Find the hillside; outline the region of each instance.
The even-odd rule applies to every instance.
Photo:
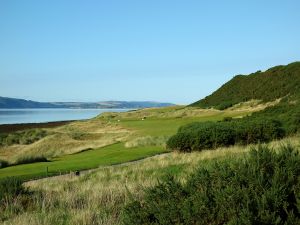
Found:
[[[274,100],[288,96],[293,99],[300,95],[300,62],[296,62],[283,66],[276,66],[269,69],[264,72],[258,71],[248,75],[238,75],[226,83],[210,95],[190,105],[191,106],[202,107],[207,108],[212,107],[220,109],[224,109],[230,107],[235,104],[248,101],[252,99],[261,100],[264,102],[274,101]]]
[[[161,107],[170,106],[174,104],[169,103],[165,103],[146,101],[112,101],[90,102],[39,102],[28,100],[12,98],[4,97],[0,97],[0,108],[12,109],[12,108],[16,109],[29,108],[144,108]]]

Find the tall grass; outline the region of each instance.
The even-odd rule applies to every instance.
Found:
[[[166,145],[166,143],[169,138],[169,136],[144,136],[142,137],[138,137],[129,141],[126,142],[125,145],[126,148],[129,148],[143,146],[161,146],[165,147]]]

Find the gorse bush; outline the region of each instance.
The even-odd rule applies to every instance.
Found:
[[[242,120],[224,121],[216,123],[214,122],[208,122],[202,123],[198,122],[186,125],[178,129],[178,133],[170,138],[167,143],[167,148],[188,152],[196,150],[209,149],[237,144],[246,144],[263,142],[267,142],[277,138],[280,138],[284,136],[284,132],[279,121],[271,120],[258,120],[260,119],[250,120],[244,119]]]
[[[282,102],[277,105],[270,107],[269,107],[262,111],[256,112],[252,114],[251,118],[262,119],[268,118],[280,121],[287,135],[292,134],[293,134],[300,131],[300,104],[297,102],[292,103],[286,102]]]
[[[251,151],[249,156],[243,159],[240,158],[220,161],[212,162],[209,168],[200,168],[183,183],[170,176],[166,179],[160,182],[154,187],[146,189],[144,198],[140,200],[133,200],[126,205],[123,212],[123,224],[187,224],[191,225],[196,224],[209,224],[213,225],[230,224],[287,224],[300,224],[300,158],[299,151],[288,146],[285,146],[277,153],[266,147],[261,146]]]
[[[40,129],[29,129],[31,130],[20,131],[12,133],[4,134],[0,134],[0,145],[9,146],[9,145],[18,144],[30,144],[39,140],[43,138],[48,135],[47,131]]]
[[[276,66],[264,72],[258,71],[249,75],[238,75],[225,84],[215,92],[201,100],[194,103],[190,106],[195,106],[207,108],[212,107],[223,110],[238,103],[248,101],[252,99],[262,100],[265,102],[271,101],[288,96],[291,99],[299,99],[300,91],[300,62],[295,62],[285,66]]]

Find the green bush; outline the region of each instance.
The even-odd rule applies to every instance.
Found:
[[[251,151],[250,155],[244,159],[230,160],[226,160],[219,162],[213,162],[209,168],[200,168],[183,183],[177,181],[174,177],[170,177],[160,182],[154,187],[146,189],[144,197],[140,200],[133,200],[124,207],[122,219],[124,224],[186,224],[190,225],[197,224],[209,224],[213,225],[234,224],[287,224],[300,224],[300,156],[298,150],[285,145],[278,154],[267,147],[261,147]]]
[[[192,150],[192,141],[194,140],[192,132],[179,132],[179,133],[169,138],[167,142],[167,146],[169,149],[178,150],[185,152],[191,152]]]
[[[259,143],[268,142],[274,139],[280,138],[284,136],[284,132],[279,121],[255,119],[250,120],[246,119],[241,120],[225,121],[216,123],[212,122],[207,122],[203,123],[199,122],[189,124],[179,128],[178,133],[170,138],[167,142],[167,147],[170,149],[186,152],[205,149],[213,149],[219,147],[233,145],[237,143],[242,144]]]
[[[251,118],[249,119],[244,119],[231,123],[234,128],[236,133],[235,142],[238,143],[242,144],[259,143],[263,143],[267,142],[284,137],[285,133],[280,122],[275,120],[267,119],[255,119]]]
[[[281,122],[285,131],[287,135],[293,134],[300,131],[300,104],[294,103],[293,104],[286,102],[281,102],[280,104],[270,107],[266,108],[265,110],[253,113],[252,118],[256,118],[261,119],[267,118],[277,120]]]

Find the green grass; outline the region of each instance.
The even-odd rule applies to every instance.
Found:
[[[248,112],[233,112],[220,111],[213,114],[205,115],[201,117],[194,117],[172,118],[149,118],[145,120],[135,119],[124,119],[119,122],[124,127],[138,132],[138,134],[145,135],[156,136],[171,135],[175,134],[180,126],[190,123],[195,122],[213,121],[217,121],[221,120],[225,117],[229,117],[242,116],[249,114]]]
[[[123,126],[130,129],[137,130],[139,134],[146,135],[154,136],[169,135],[175,134],[178,128],[183,125],[189,123],[198,121],[217,120],[222,118],[222,116],[217,116],[215,115],[211,117],[199,118],[176,118],[154,119],[150,118],[146,120],[142,121],[143,120],[125,120],[120,122],[122,126]]]
[[[99,166],[104,166],[123,163],[136,160],[162,153],[166,151],[163,148],[158,146],[145,147],[129,148],[125,148],[123,144],[120,143],[112,145],[79,153],[70,155],[66,155],[58,158],[54,158],[51,162],[44,162],[13,166],[1,169],[0,170],[0,179],[5,177],[9,177],[13,176],[20,177],[24,179],[30,179],[42,177],[48,176],[47,175],[46,171],[48,166],[48,175],[56,175],[61,173],[65,173],[70,171],[90,169],[95,168]]]

